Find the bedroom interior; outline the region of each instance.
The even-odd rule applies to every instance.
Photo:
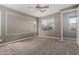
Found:
[[[79,5],[77,4],[1,4],[0,7],[0,55],[78,55],[79,53]]]

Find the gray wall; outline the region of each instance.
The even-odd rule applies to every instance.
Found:
[[[60,13],[53,14],[48,16],[43,17],[39,19],[39,35],[47,36],[54,37],[59,37],[60,39],[61,35],[61,15],[60,15],[62,11],[64,11],[74,9],[78,7],[78,5],[74,5],[74,6],[60,10]],[[41,23],[40,25],[41,20],[46,19],[50,19],[51,18],[55,18],[55,28],[56,26],[55,30],[47,31],[42,30],[41,27]],[[65,17],[63,20],[64,21],[63,24],[64,22],[63,26],[64,24],[63,30],[64,28],[63,33],[64,35],[62,36],[72,38],[76,38],[76,34],[78,33],[74,32],[70,32],[68,29],[69,24],[68,26],[68,21]],[[76,11],[72,13],[72,15],[76,15]],[[67,14],[69,14],[68,12]],[[65,14],[64,16],[66,16]]]
[[[60,15],[60,13],[57,13],[55,14],[43,17],[39,19],[39,35],[47,36],[54,37],[60,37],[61,33],[60,35],[61,31],[61,27],[60,29],[61,24]],[[46,31],[42,30],[41,25],[41,20],[46,19],[50,19],[48,20],[52,19],[53,17],[55,20],[55,29],[53,30]]]
[[[55,37],[59,37],[60,39],[61,33],[61,18],[60,13],[57,13],[55,14],[43,17],[39,19],[39,35],[46,36]],[[64,35],[62,36],[72,38],[76,38],[76,32],[72,32],[68,29],[69,27],[68,28],[69,24],[67,23],[69,23],[67,18],[65,18],[69,15],[77,15],[76,12],[77,11],[72,12],[64,14],[63,25],[64,25],[63,28],[63,33]],[[45,31],[41,29],[41,20],[46,19],[50,19],[53,18],[55,19],[55,29],[50,31],[49,29],[49,31]]]
[[[36,18],[32,16],[30,16],[28,15],[15,10],[11,9],[1,6],[0,5],[1,15],[1,37],[0,38],[4,39],[2,40],[4,41],[0,42],[1,43],[12,41],[18,39],[29,37],[33,36],[37,34],[35,30],[34,32],[33,24],[33,20],[36,20]],[[18,16],[18,17],[11,14],[7,14],[7,33],[11,35],[6,35],[6,12],[9,12],[17,15],[21,15],[21,16]],[[21,34],[16,34],[16,33],[20,33]],[[21,17],[22,15],[23,17]],[[21,24],[20,25],[20,23],[21,23]]]
[[[19,39],[28,37],[33,36],[37,34],[37,32],[32,31],[34,30],[32,21],[35,20],[37,20],[35,17],[31,16],[28,15],[15,10],[1,6],[0,5],[1,15],[1,37],[0,38],[4,39],[2,40],[4,41],[0,42],[1,43],[7,42]],[[59,37],[60,39],[61,33],[61,24],[60,13],[56,13],[56,14],[51,15],[39,18],[38,22],[39,26],[38,24],[39,28],[38,26],[39,31],[38,34],[40,35],[54,37]],[[41,29],[41,22],[40,24],[41,20],[46,19],[51,19],[49,18],[54,18],[55,20],[55,29],[50,31],[45,31]],[[10,14],[7,15],[8,16],[7,21],[8,19],[7,26],[7,33],[12,35],[6,35],[6,16],[6,12],[8,12],[16,14],[23,16],[25,17],[23,19],[22,17],[23,20],[20,19],[22,18],[14,16]],[[66,32],[68,33],[64,33],[64,36],[69,37],[75,37],[75,34],[71,33],[72,34],[68,34],[71,32]],[[23,25],[22,26],[23,22],[25,23],[26,21],[27,24]],[[21,33],[23,34],[15,34],[17,33]],[[67,21],[64,21],[65,24]],[[18,25],[21,23],[21,26]],[[27,30],[32,29],[29,31]],[[27,25],[28,23],[30,25]],[[24,32],[26,32],[26,33],[22,33]]]
[[[34,30],[33,26],[34,28],[33,23],[34,18],[30,17],[25,17],[15,14],[8,13],[7,16],[7,33],[10,34],[25,33],[30,33],[34,31]],[[33,20],[32,21],[32,19],[33,19]]]

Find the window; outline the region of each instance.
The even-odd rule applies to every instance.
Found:
[[[42,23],[42,29],[45,30],[53,30],[55,28],[55,24],[54,19],[45,19],[47,20],[42,20],[41,25]]]
[[[69,17],[69,27],[70,31],[76,31],[76,21],[77,17],[75,16],[71,17]]]

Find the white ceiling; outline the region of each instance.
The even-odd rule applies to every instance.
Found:
[[[62,9],[72,6],[72,4],[40,4],[40,6],[50,5],[49,6],[49,8],[45,10],[47,10],[47,11],[42,13],[37,9],[35,8],[37,4],[3,4],[3,6],[16,10],[17,10],[24,13],[37,17],[42,17],[48,15],[53,14],[58,12]],[[31,8],[30,9],[30,7],[31,7]]]

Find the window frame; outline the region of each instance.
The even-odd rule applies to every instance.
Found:
[[[73,16],[68,16],[68,24],[69,24],[68,28],[70,32],[76,32],[77,30],[77,16],[75,15]],[[76,23],[75,27],[76,25],[76,30],[75,31],[71,30],[70,26],[70,22],[69,18],[74,18],[72,17],[76,17]]]
[[[55,24],[55,18],[50,18],[52,19],[42,19],[41,22],[41,29],[44,31],[50,31],[55,30],[56,25]],[[47,23],[51,20],[54,20],[51,22],[55,25],[52,25],[52,29],[48,29],[48,28],[45,30],[44,30],[42,22],[44,20],[48,21],[47,22]],[[49,24],[47,24],[47,25],[48,25]]]

